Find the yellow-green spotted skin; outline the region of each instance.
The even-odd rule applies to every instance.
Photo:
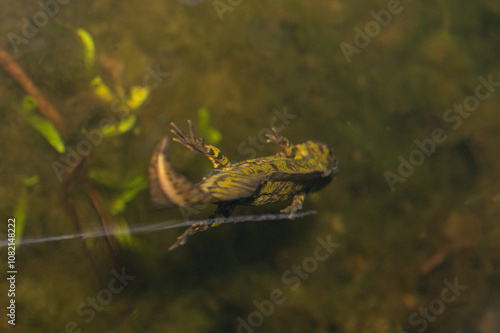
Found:
[[[212,203],[235,201],[236,204],[261,205],[287,200],[298,194],[304,194],[321,189],[329,183],[337,170],[335,159],[326,146],[309,141],[305,145],[312,149],[307,150],[306,154],[289,157],[281,153],[274,156],[259,158],[241,162],[212,170],[198,185],[204,192],[210,194],[216,201]]]
[[[283,151],[273,156],[265,157],[234,163],[230,163],[225,155],[217,148],[208,144],[202,139],[196,138],[192,123],[188,121],[190,129],[189,135],[172,122],[172,131],[177,137],[174,141],[181,143],[190,149],[204,154],[212,163],[214,167],[198,184],[193,184],[183,176],[174,171],[167,159],[168,138],[164,139],[157,147],[152,157],[149,170],[150,192],[152,203],[156,208],[195,205],[193,204],[211,203],[219,205],[216,214],[228,216],[232,208],[239,204],[256,206],[293,199],[291,205],[281,211],[292,215],[301,208],[306,194],[320,190],[328,184],[338,172],[337,160],[333,152],[326,144],[309,141],[293,146],[288,139],[279,135],[277,131],[273,129],[274,134],[267,135],[269,142],[273,142],[282,147]],[[184,244],[188,236],[200,230],[205,230],[211,226],[199,226],[188,229],[171,248]]]

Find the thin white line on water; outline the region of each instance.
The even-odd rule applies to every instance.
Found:
[[[33,238],[24,238],[16,242],[17,245],[24,244],[30,244],[50,242],[79,238],[84,239],[127,234],[132,234],[149,233],[155,231],[164,230],[174,228],[215,223],[221,224],[228,223],[235,223],[259,221],[284,220],[289,219],[288,214],[280,213],[282,214],[269,214],[255,215],[237,216],[225,218],[214,218],[202,220],[182,221],[183,222],[171,221],[161,222],[144,226],[138,226],[130,227],[129,230],[122,230],[106,231],[102,228],[97,229],[81,233]],[[312,211],[303,212],[294,214],[292,219],[306,217],[304,216],[317,214],[317,211],[311,210]],[[5,247],[9,244],[7,240],[0,240],[0,248]]]

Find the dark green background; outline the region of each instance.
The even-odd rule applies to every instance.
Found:
[[[80,128],[94,129],[103,118],[118,119],[108,104],[97,100],[89,86],[92,76],[83,67],[83,48],[75,30],[82,27],[94,36],[96,48],[96,70],[110,86],[120,85],[127,91],[132,85],[141,85],[148,66],[170,72],[137,112],[138,123],[132,132],[105,140],[96,146],[70,191],[84,230],[101,225],[85,191],[96,189],[107,203],[118,194],[117,188],[139,175],[146,175],[150,154],[174,121],[186,129],[186,119],[198,120],[198,108],[205,107],[211,111],[211,125],[223,134],[218,146],[232,161],[248,158],[237,146],[269,125],[276,108],[297,115],[281,132],[296,144],[310,139],[329,143],[335,149],[340,165],[340,175],[330,186],[306,199],[305,210],[316,209],[319,214],[292,221],[228,224],[192,237],[186,245],[170,253],[167,249],[183,230],[177,229],[134,236],[136,247],[126,247],[111,239],[111,248],[102,238],[88,243],[86,248],[77,240],[21,246],[17,251],[16,328],[7,324],[4,312],[7,305],[7,280],[0,280],[1,329],[14,332],[63,332],[67,321],[75,321],[83,332],[237,332],[238,317],[247,318],[256,308],[253,302],[268,299],[277,288],[287,297],[254,332],[417,332],[424,324],[410,325],[409,316],[440,298],[447,279],[468,287],[427,325],[425,332],[498,332],[500,328],[500,227],[499,132],[500,89],[496,88],[455,130],[442,114],[474,93],[480,76],[500,82],[500,7],[497,1],[404,1],[401,10],[348,64],[339,45],[343,42],[353,45],[356,26],[363,30],[373,18],[369,12],[387,9],[387,1],[308,1],[304,0],[242,1],[219,18],[212,0],[192,6],[171,0],[133,1],[69,1],[15,53],[6,36],[11,32],[21,35],[24,17],[30,20],[42,8],[34,1],[0,0],[0,42],[63,116],[68,130],[67,143],[73,148],[84,139]],[[6,234],[7,218],[12,216],[26,177],[39,175],[40,183],[29,189],[25,237],[38,237],[76,232],[66,195],[50,164],[64,159],[19,114],[24,93],[14,81],[0,70],[0,170],[1,232]],[[417,147],[414,141],[430,138],[435,128],[443,128],[447,137],[403,183],[397,183],[392,193],[383,174],[389,171],[396,174],[401,156],[406,159]],[[135,279],[87,324],[75,309],[100,291],[123,266]],[[292,291],[281,275],[313,254],[319,237],[325,239],[329,234],[340,246]],[[122,217],[132,226],[182,218],[179,209],[151,210],[146,189],[129,203]],[[209,161],[177,144],[170,145],[173,166],[195,182],[210,169]],[[235,215],[276,213],[289,203],[258,207],[238,207]],[[90,181],[85,173],[95,169],[107,173],[115,188]],[[273,155],[279,149],[269,144],[257,156]],[[205,219],[214,208],[209,206],[191,218]],[[6,267],[6,250],[0,250],[2,272]]]

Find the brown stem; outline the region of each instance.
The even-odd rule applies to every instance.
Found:
[[[113,248],[113,242],[109,234],[109,230],[107,221],[109,220],[109,215],[105,208],[102,197],[98,191],[92,188],[87,190],[87,194],[93,205],[99,217],[101,225],[106,233],[106,243],[114,259],[115,255]]]
[[[74,197],[73,190],[74,182],[78,175],[81,169],[83,163],[86,159],[82,159],[79,163],[74,165],[70,174],[64,181],[63,188],[66,200],[68,205],[69,211],[73,219],[77,233],[81,234],[83,231],[82,225],[78,213],[76,201]],[[100,276],[97,264],[94,260],[91,254],[87,244],[83,238],[81,243],[89,261],[98,282],[102,285],[103,282]]]
[[[29,95],[35,98],[37,102],[39,113],[52,122],[64,138],[66,133],[64,123],[60,115],[55,108],[43,95],[40,91],[7,51],[1,48],[0,49],[0,64],[8,75],[10,75],[25,91]]]

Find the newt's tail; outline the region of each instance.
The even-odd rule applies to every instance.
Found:
[[[167,136],[157,146],[150,162],[149,171],[149,179],[150,195],[152,203],[155,208],[186,206],[196,204],[207,203],[211,202],[211,196],[206,193],[187,179],[182,175],[174,171],[167,158],[167,150],[170,143]]]

